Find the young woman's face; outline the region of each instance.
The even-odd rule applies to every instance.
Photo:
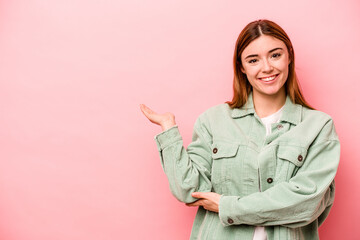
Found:
[[[285,94],[284,85],[288,76],[289,54],[286,45],[280,40],[271,36],[263,35],[250,43],[244,50],[241,55],[242,66],[241,71],[246,74],[248,80],[252,86],[254,95],[270,95],[274,96],[278,95]]]

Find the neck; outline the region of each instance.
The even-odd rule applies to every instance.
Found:
[[[282,92],[281,89],[277,94],[273,95],[266,95],[256,92],[253,91],[253,101],[256,113],[261,118],[266,117],[276,112],[282,107],[284,106],[286,100],[286,96],[284,88]]]

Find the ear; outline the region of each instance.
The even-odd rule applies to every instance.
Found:
[[[246,74],[244,69],[241,65],[240,69],[242,73]]]
[[[292,61],[291,60],[291,55],[289,51],[288,55],[289,59],[289,65]],[[291,47],[291,51],[293,55],[293,49]]]

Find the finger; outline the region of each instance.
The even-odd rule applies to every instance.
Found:
[[[140,108],[145,115],[151,114],[154,112],[152,110],[145,105],[144,104],[140,104]]]
[[[187,206],[195,207],[196,206],[201,206],[203,202],[200,200],[198,200],[192,203],[186,203]]]
[[[157,122],[156,118],[157,114],[154,111],[142,104],[143,105],[140,105],[141,110],[146,117],[151,121],[153,122]]]
[[[186,203],[186,206],[190,207],[194,207],[199,205],[195,205],[194,203]]]
[[[206,198],[206,193],[198,192],[194,192],[190,195],[192,195],[192,197],[197,198]]]
[[[145,105],[141,104],[140,103],[140,108],[143,114],[146,116],[145,107]]]

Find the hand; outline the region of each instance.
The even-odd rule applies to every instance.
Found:
[[[144,115],[153,123],[161,126],[163,131],[164,131],[176,125],[175,120],[175,116],[171,113],[168,112],[163,114],[159,114],[153,111],[145,105],[144,104],[140,104],[140,108]]]
[[[188,203],[185,205],[190,206],[202,206],[207,210],[215,212],[219,212],[219,203],[221,195],[213,192],[194,192],[193,194],[192,192],[192,197],[200,199],[192,203]]]

